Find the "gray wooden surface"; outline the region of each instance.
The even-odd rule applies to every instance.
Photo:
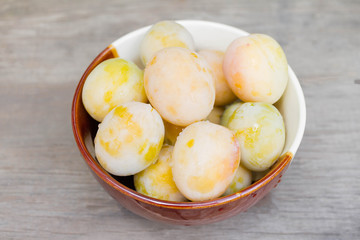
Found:
[[[0,239],[240,239],[360,239],[360,1],[302,1],[269,1],[265,0],[245,1],[158,1],[84,1],[22,1],[0,0]],[[285,50],[290,64],[298,76],[304,91],[307,104],[307,124],[304,138],[293,163],[279,186],[255,206],[246,212],[225,221],[205,226],[186,227],[165,225],[143,219],[118,206],[104,191],[93,178],[81,157],[73,138],[70,121],[70,110],[72,98],[77,83],[88,64],[104,47],[127,32],[163,19],[201,19],[224,23],[252,32],[266,33],[279,40]]]

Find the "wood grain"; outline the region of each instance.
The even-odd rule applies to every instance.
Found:
[[[360,87],[358,83],[360,78],[360,2],[355,0],[305,1],[268,1],[264,0],[248,1],[203,1],[94,1],[43,1],[39,0],[23,1],[2,0],[0,6],[0,104],[0,239],[221,239],[357,239],[360,235]],[[281,184],[249,211],[222,222],[204,226],[188,227],[170,226],[148,221],[129,212],[115,203],[94,180],[82,159],[73,139],[70,122],[70,106],[76,85],[82,73],[93,58],[110,43],[127,32],[163,19],[201,19],[224,23],[252,32],[266,33],[277,39],[284,48],[290,64],[298,76],[304,91],[307,105],[307,124],[303,141],[293,163],[285,175]]]

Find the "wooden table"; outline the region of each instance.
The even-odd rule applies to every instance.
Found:
[[[249,1],[159,1],[84,1],[20,1],[2,0],[0,6],[0,105],[0,239],[232,239],[359,239],[360,235],[360,38],[360,2],[356,0],[350,1],[269,1],[265,0]],[[163,19],[200,19],[225,23],[252,32],[266,33],[279,40],[287,55],[290,64],[299,77],[307,102],[307,124],[304,138],[293,163],[279,186],[250,210],[225,221],[205,226],[186,227],[165,225],[143,219],[118,206],[93,178],[81,157],[73,138],[70,120],[71,101],[77,83],[88,64],[104,47],[127,32]]]

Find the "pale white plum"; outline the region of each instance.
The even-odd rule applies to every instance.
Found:
[[[115,107],[120,104],[131,101],[147,102],[147,98],[145,92],[143,82],[143,71],[132,62],[119,58],[114,58],[102,62],[98,66],[94,68],[85,81],[82,94],[82,100],[85,108],[90,115],[97,121],[101,122],[107,113],[108,113]]]
[[[184,128],[185,127],[178,126],[168,122],[164,120],[163,119],[165,130],[165,138],[164,142],[170,145],[174,145],[178,136],[180,133]]]
[[[162,21],[153,25],[147,33],[141,43],[140,49],[140,53],[141,59],[145,67],[155,53],[160,50],[169,47],[180,47],[189,49],[194,51],[194,41],[190,33],[181,25],[173,21]]]
[[[266,103],[244,103],[239,107],[237,108],[229,119],[227,127],[235,132],[240,144],[242,159],[242,164],[248,169],[254,171],[263,171],[271,167],[276,160],[277,160],[283,149],[285,141],[285,128],[283,119],[280,113],[273,105]]]
[[[224,111],[221,117],[220,125],[227,126],[230,118],[236,109],[240,106],[241,106],[242,102],[238,101],[236,101],[231,104],[226,106]]]
[[[280,45],[271,37],[263,34],[252,34],[248,36],[241,37],[233,41],[227,49],[224,57],[223,68],[224,74],[233,92],[242,100],[246,102],[265,102],[273,104],[281,97],[286,87],[288,80],[288,64],[284,53]]]
[[[251,185],[252,181],[252,172],[249,170],[240,165],[239,166],[235,174],[235,176],[233,180],[225,192],[224,195],[229,195],[237,192]]]
[[[173,164],[172,171],[174,180],[176,185],[182,194],[188,199],[194,201],[201,201],[215,198],[223,194],[231,182],[240,163],[240,154],[238,142],[233,132],[222,126],[205,121],[201,121],[192,124],[185,128],[179,135],[175,144],[172,156],[173,160]]]
[[[222,106],[228,104],[232,102],[236,99],[236,97],[228,85],[228,84],[223,73],[223,67],[222,69],[224,54],[224,52],[215,50],[202,50],[197,53],[205,58],[209,65],[214,75],[215,85],[216,96],[215,99],[215,106]]]
[[[186,201],[186,199],[180,192],[176,186],[173,180],[171,165],[171,155],[173,147],[165,144],[160,152],[158,160],[153,164],[144,170],[134,175],[134,183],[136,191],[145,195],[155,198],[163,200],[174,201]]]
[[[166,121],[178,126],[186,126],[194,122],[202,120],[206,118],[213,108],[215,97],[215,91],[213,77],[208,65],[204,59],[196,53],[184,48],[166,48],[157,52],[152,59],[146,66],[144,76],[144,87],[149,100],[152,105]]]
[[[137,102],[127,102],[116,107],[107,115],[99,126],[95,139],[95,151],[97,159],[101,166],[107,171],[115,175],[122,176],[126,176],[135,174],[143,170],[156,160],[162,146],[164,137],[164,126],[160,115],[148,104]]]
[[[216,124],[220,124],[221,120],[221,117],[224,111],[224,108],[220,107],[214,107],[213,109],[207,117],[206,120],[207,120],[211,122]]]

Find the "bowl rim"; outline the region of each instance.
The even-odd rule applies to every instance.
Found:
[[[211,200],[192,202],[178,202],[161,200],[144,195],[122,184],[114,178],[100,166],[96,159],[93,158],[79,134],[79,127],[77,115],[79,102],[82,101],[82,89],[88,75],[95,66],[100,63],[101,60],[105,55],[110,54],[115,57],[113,46],[111,44],[97,55],[84,72],[76,88],[73,99],[71,111],[71,116],[72,128],[75,140],[83,158],[92,171],[109,186],[119,192],[129,197],[146,204],[154,205],[160,207],[176,209],[199,209],[212,207],[226,204],[243,198],[251,194],[255,197],[257,191],[267,184],[281,173],[291,162],[296,151],[299,146],[304,132],[306,115],[305,106],[305,102],[302,90],[299,81],[289,65],[289,70],[290,78],[293,78],[294,85],[300,105],[300,121],[293,144],[290,146],[289,151],[283,154],[272,169],[263,177],[246,188],[233,194]],[[199,23],[204,23],[223,27],[228,29],[244,31],[228,25],[212,22],[196,20],[179,20],[178,23],[190,23],[194,22]],[[117,42],[121,38],[127,38],[135,32],[142,30],[150,26],[147,26],[128,33],[118,39]]]

